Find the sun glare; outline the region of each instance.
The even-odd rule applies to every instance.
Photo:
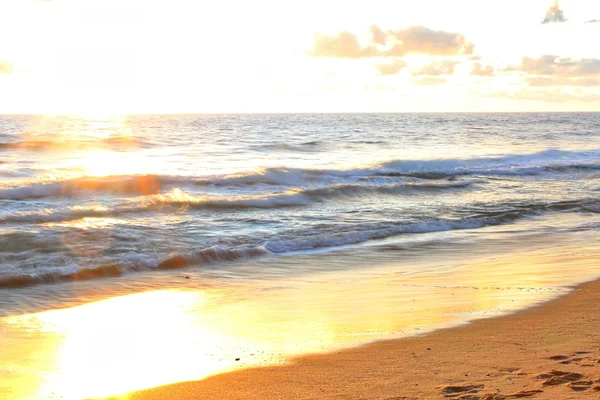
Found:
[[[143,174],[150,169],[150,163],[146,158],[131,154],[106,151],[89,151],[81,154],[76,162],[78,167],[82,168],[86,176],[97,176],[128,175]]]
[[[227,348],[230,344],[226,332],[216,332],[204,326],[201,317],[190,312],[193,308],[200,309],[207,303],[207,296],[202,292],[157,291],[111,299],[71,309],[51,311],[40,314],[15,318],[9,323],[37,327],[54,341],[48,338],[40,345],[57,343],[55,365],[44,373],[44,384],[36,394],[44,399],[55,393],[61,393],[64,399],[75,399],[106,396],[187,379],[194,379],[222,370],[226,370],[236,364],[234,357]],[[214,355],[215,343],[220,343],[224,350]],[[157,360],[167,368],[157,368]]]

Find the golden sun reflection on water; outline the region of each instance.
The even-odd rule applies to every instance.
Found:
[[[84,172],[84,176],[97,176],[99,177],[106,176],[131,175],[142,174],[146,171],[150,170],[153,165],[151,160],[146,157],[130,153],[126,153],[103,150],[87,151],[79,154],[73,163],[73,167],[81,168]]]
[[[18,149],[43,151],[44,158],[37,161],[49,172],[38,179],[51,183],[55,181],[77,178],[83,176],[104,177],[114,175],[127,175],[144,174],[153,168],[157,168],[157,159],[143,153],[146,138],[134,131],[130,119],[123,115],[84,115],[74,116],[48,115],[37,118],[19,137],[19,141],[10,146]]]

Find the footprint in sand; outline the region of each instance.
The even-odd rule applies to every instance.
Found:
[[[525,390],[511,394],[506,395],[498,393],[489,393],[482,396],[478,394],[484,387],[484,385],[471,385],[459,386],[453,385],[442,388],[442,393],[448,398],[459,400],[505,400],[523,398],[531,397],[543,392],[542,390]]]
[[[586,378],[583,374],[571,372],[560,371],[556,370],[551,371],[537,376],[538,379],[545,379],[542,386],[553,386],[565,384],[574,391],[580,392],[588,390],[594,385],[593,381]]]
[[[531,397],[543,392],[542,390],[526,390],[518,392],[512,394],[506,395],[494,393],[495,394],[487,394],[482,397],[481,400],[503,400],[523,398]]]
[[[560,361],[560,364],[570,364],[575,363],[581,366],[591,367],[595,365],[593,357],[589,356],[584,356],[590,354],[593,352],[585,351],[575,351],[571,357],[564,355],[557,355],[549,357],[548,358],[555,361]]]
[[[556,356],[547,357],[551,360],[557,361],[568,360],[569,358],[568,356],[564,355],[554,355]]]
[[[588,390],[593,384],[593,382],[589,380],[581,380],[583,381],[578,381],[569,383],[567,386],[573,390],[579,392]]]
[[[578,373],[561,371],[555,370],[550,371],[550,372],[538,375],[536,379],[546,379],[543,383],[544,386],[553,386],[582,380],[584,377],[584,375]]]
[[[454,385],[446,386],[441,390],[445,397],[456,399],[466,400],[470,400],[479,399],[479,396],[471,396],[483,390],[484,386],[482,383],[477,385],[463,385],[465,386]]]

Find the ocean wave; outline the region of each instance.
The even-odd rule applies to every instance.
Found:
[[[467,159],[456,159],[421,161],[394,161],[384,164],[383,168],[384,172],[413,174],[428,173],[440,174],[448,176],[477,174],[486,175],[537,175],[546,172],[564,172],[576,169],[600,169],[600,150],[581,151],[547,150],[538,153],[517,155],[510,155],[495,157],[486,157]]]
[[[340,184],[310,189],[293,189],[288,191],[263,195],[245,196],[238,196],[211,198],[193,196],[180,191],[175,191],[169,194],[156,196],[148,200],[150,203],[157,204],[184,205],[199,209],[272,208],[300,206],[306,206],[318,202],[347,197],[353,197],[371,194],[391,194],[414,191],[429,191],[464,188],[480,181],[445,181],[443,182],[408,182],[399,184],[379,185]]]
[[[395,184],[391,185],[336,185],[320,188],[302,190],[300,189],[263,195],[208,197],[191,195],[181,190],[177,189],[165,194],[160,194],[147,197],[140,201],[126,203],[109,208],[98,206],[84,207],[78,206],[55,209],[47,208],[42,210],[26,211],[18,211],[11,213],[0,214],[0,223],[38,223],[67,221],[85,218],[115,217],[120,215],[164,210],[169,211],[174,207],[188,207],[193,209],[222,210],[253,209],[264,209],[308,206],[316,202],[323,202],[343,198],[352,198],[374,194],[389,194],[389,195],[419,191],[427,192],[444,190],[466,188],[477,181],[459,181],[445,182],[432,182]]]
[[[250,258],[254,258],[267,255],[268,251],[262,246],[233,248],[226,248],[219,246],[213,246],[188,254],[180,254],[172,255],[162,261],[157,265],[157,269],[163,270],[168,269],[175,269],[184,268],[193,265],[204,265],[219,262]]]
[[[514,222],[522,218],[535,216],[550,212],[585,212],[600,213],[600,202],[596,200],[575,200],[550,203],[535,203],[527,205],[522,204],[496,211],[492,210],[480,212],[461,219],[432,219],[422,222],[390,224],[383,224],[373,227],[360,228],[339,233],[328,232],[323,234],[312,234],[297,238],[281,239],[272,239],[264,244],[265,248],[274,253],[284,253],[297,251],[344,246],[362,243],[371,240],[382,239],[403,234],[412,234],[438,232],[454,230],[476,229],[488,226],[500,225]]]
[[[44,283],[55,283],[118,276],[131,272],[158,270],[171,270],[260,257],[272,254],[283,254],[353,245],[379,239],[383,239],[404,234],[415,234],[474,229],[511,223],[523,218],[541,215],[550,212],[587,212],[600,213],[600,201],[587,199],[549,203],[516,204],[511,207],[499,205],[499,210],[480,211],[460,219],[430,219],[425,221],[403,222],[383,222],[365,225],[332,227],[326,232],[319,230],[288,233],[282,236],[265,239],[260,243],[235,247],[212,246],[188,253],[175,253],[162,258],[134,253],[126,253],[120,256],[119,261],[97,266],[81,268],[76,265],[69,265],[39,272],[24,273],[10,272],[0,276],[0,288],[9,288],[26,286]]]
[[[488,177],[501,176],[519,176],[570,173],[574,172],[600,170],[600,150],[580,151],[550,150],[539,153],[466,159],[413,160],[397,160],[370,167],[350,169],[318,169],[274,167],[226,175],[200,176],[152,175],[140,175],[97,177],[87,177],[42,184],[35,183],[27,186],[0,189],[0,200],[22,200],[46,197],[71,197],[83,192],[95,191],[131,195],[147,195],[158,194],[164,186],[204,186],[227,187],[261,185],[271,185],[292,188],[304,188],[340,184],[356,184],[372,178],[384,177],[391,178],[412,178],[428,180],[453,179],[460,176],[472,175]]]
[[[93,207],[74,207],[59,209],[47,209],[31,211],[19,211],[0,215],[0,223],[47,223],[71,221],[86,218],[93,218],[114,217],[120,215],[132,213],[138,213],[148,211],[148,208],[131,205],[133,206],[122,206],[113,208]]]
[[[258,151],[275,152],[312,152],[325,151],[329,147],[326,142],[319,141],[315,140],[315,141],[304,142],[300,143],[287,143],[283,142],[268,144],[258,145],[253,147],[253,149]]]
[[[352,245],[366,242],[370,240],[381,239],[408,233],[426,233],[462,229],[473,229],[482,227],[486,225],[486,220],[471,219],[462,221],[440,220],[433,220],[421,223],[403,224],[375,229],[347,231],[342,233],[336,234],[329,233],[320,235],[312,235],[308,237],[288,239],[278,239],[270,240],[265,244],[265,248],[274,253],[285,253],[310,250],[315,249],[328,248]]]
[[[195,184],[223,186],[234,185],[247,185],[262,184],[300,186],[317,182],[337,182],[345,180],[353,180],[373,176],[404,177],[413,177],[425,179],[438,179],[466,175],[498,176],[507,175],[541,175],[547,173],[562,173],[577,170],[600,170],[600,150],[580,151],[549,150],[531,154],[459,159],[417,160],[396,160],[377,165],[364,168],[346,169],[337,169],[270,168],[223,176],[196,179]]]
[[[0,190],[0,200],[23,200],[50,197],[72,197],[82,193],[91,191],[96,192],[105,192],[132,195],[143,195],[156,194],[160,192],[161,182],[158,176],[154,175],[141,175],[137,176],[86,177],[63,181],[10,188]]]
[[[332,141],[313,140],[311,141],[296,143],[282,142],[258,145],[251,148],[254,150],[268,152],[281,152],[304,153],[308,152],[310,153],[327,151],[333,148],[338,147],[350,148],[363,145],[384,145],[386,142],[382,140],[352,140],[346,141],[340,144]]]
[[[484,181],[476,180],[468,181],[447,181],[425,182],[406,182],[394,184],[382,184],[378,185],[366,184],[335,184],[322,187],[303,189],[293,189],[283,192],[251,196],[236,196],[221,198],[205,198],[186,195],[179,190],[169,195],[155,197],[159,202],[175,204],[187,204],[201,208],[273,208],[289,206],[298,206],[307,205],[319,201],[370,194],[390,194],[413,191],[429,191],[464,188]]]
[[[198,266],[237,260],[245,258],[254,258],[266,255],[268,252],[263,246],[228,248],[217,245],[186,254],[173,254],[161,260],[133,253],[124,255],[122,262],[82,268],[72,264],[39,272],[23,273],[13,272],[12,274],[0,275],[0,288],[15,288],[42,284],[80,281],[110,277],[116,277],[132,272],[159,270],[168,270],[185,268],[193,265]]]

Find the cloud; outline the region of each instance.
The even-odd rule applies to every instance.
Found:
[[[382,31],[380,27],[376,25],[372,25],[371,27],[372,41],[373,43],[381,45],[385,45],[385,44],[387,40],[387,34],[383,31]]]
[[[437,77],[426,77],[424,78],[418,79],[416,82],[417,85],[424,86],[433,86],[442,85],[446,83],[447,81],[446,79]]]
[[[0,60],[0,74],[8,74],[12,73],[13,69],[13,65],[10,63],[6,61]]]
[[[560,57],[553,55],[545,55],[537,58],[524,57],[520,66],[509,66],[505,71],[518,71],[522,73],[522,77],[525,83],[530,87],[550,87],[554,86],[571,87],[600,87],[600,59],[593,58],[583,59],[576,59],[565,57]]]
[[[434,55],[443,55],[447,56],[465,54],[469,55],[473,53],[474,45],[467,42],[466,38],[461,34],[429,29],[423,26],[412,26],[405,29],[394,31],[389,31],[388,33],[394,41],[392,49],[397,47],[398,49],[406,54],[411,53]]]
[[[587,102],[595,102],[600,101],[600,95],[596,94],[582,93],[578,92],[574,93],[569,93],[558,90],[538,89],[530,89],[522,89],[515,92],[499,91],[486,94],[481,94],[485,97],[502,98],[517,100],[523,100],[544,102],[551,103],[560,103],[572,101]]]
[[[468,55],[473,53],[474,45],[468,42],[462,34],[430,29],[423,26],[412,26],[404,29],[383,31],[378,25],[372,25],[370,29],[371,37],[365,43],[361,43],[355,34],[345,31],[333,36],[318,34],[314,35],[312,55],[316,57],[348,58],[352,59],[376,57],[399,57],[409,54],[419,54],[445,56]]]
[[[589,77],[600,76],[600,59],[581,59],[563,58],[553,55],[545,55],[538,58],[523,57],[522,61],[522,65],[518,67],[509,67],[508,70],[524,72],[532,75],[542,75],[577,78],[578,77]]]
[[[542,24],[553,23],[559,23],[566,22],[567,20],[564,15],[563,11],[560,8],[558,4],[558,0],[554,0],[554,4],[547,10],[545,18],[541,22]]]
[[[487,65],[485,66],[478,62],[477,62],[473,64],[473,68],[471,72],[471,75],[478,76],[493,76],[495,72],[495,68],[492,66]]]
[[[453,74],[456,66],[459,63],[456,61],[445,60],[431,63],[425,66],[419,70],[413,72],[413,75],[417,76],[422,75],[432,76],[449,75]]]
[[[531,86],[536,87],[557,86],[600,87],[600,79],[588,78],[575,79],[571,78],[557,77],[527,77],[526,82]]]
[[[398,59],[394,59],[391,63],[385,64],[381,64],[376,66],[381,76],[392,75],[396,74],[402,70],[408,65],[405,61]]]
[[[359,42],[357,36],[349,32],[345,31],[335,36],[330,36],[318,34],[314,36],[312,55],[316,57],[348,58],[355,59],[380,56],[378,49],[373,45],[362,46]]]

